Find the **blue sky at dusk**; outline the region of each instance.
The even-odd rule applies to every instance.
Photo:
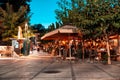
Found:
[[[31,25],[36,24],[41,24],[47,28],[47,26],[48,26],[52,23],[56,22],[55,14],[54,10],[55,12],[55,9],[58,9],[58,5],[55,3],[59,0],[32,0],[30,4],[31,12],[32,13],[33,13],[32,17],[31,18],[31,22],[30,20]]]

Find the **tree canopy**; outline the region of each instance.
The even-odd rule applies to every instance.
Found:
[[[57,2],[57,3],[59,7],[60,8],[55,10],[57,20],[63,23],[61,24],[72,24],[79,28],[82,32],[84,36],[85,34],[87,37],[83,36],[86,38],[95,38],[99,36],[103,36],[101,35],[105,32],[104,31],[110,34],[113,34],[117,31],[115,30],[119,30],[120,26],[120,17],[119,19],[120,15],[120,4],[119,0],[61,0]]]
[[[30,18],[29,13],[30,10],[28,2],[30,2],[30,0],[16,0],[18,1],[14,0],[1,0],[0,3],[1,3],[0,8],[0,21],[1,23],[0,28],[1,26],[0,30],[0,34],[1,34],[0,40],[8,40],[10,38],[14,38],[15,35],[17,35],[18,26],[21,26],[23,29],[24,25],[24,24],[27,20],[28,22]]]
[[[0,0],[0,4],[1,2],[0,6],[5,10],[6,9],[6,5],[4,4],[8,3],[13,6],[14,13],[15,12],[17,12],[20,7],[23,6],[28,6],[27,12],[28,11],[29,13],[30,9],[29,2],[31,2],[31,0]]]

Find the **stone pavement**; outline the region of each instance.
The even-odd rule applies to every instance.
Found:
[[[120,62],[112,62],[112,65],[106,65],[99,63],[92,63],[84,62],[84,63],[80,61],[76,62],[68,60],[64,61],[59,61],[55,59],[57,58],[51,57],[45,53],[36,53],[36,55],[31,54],[30,56],[20,58],[8,59],[0,59],[0,80],[120,80]]]

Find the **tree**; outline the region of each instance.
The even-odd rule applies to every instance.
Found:
[[[10,38],[15,36],[16,35],[17,35],[18,30],[17,32],[18,28],[15,28],[18,26],[23,24],[23,22],[24,24],[26,20],[27,22],[28,18],[27,16],[24,16],[25,20],[24,18],[24,22],[23,20],[20,24],[19,21],[22,15],[23,16],[24,15],[27,9],[27,6],[21,6],[19,10],[17,11],[19,12],[14,12],[13,9],[12,4],[11,6],[8,2],[6,5],[6,10],[5,10],[0,7],[0,19],[3,23],[3,24],[0,29],[2,31],[1,35],[3,39],[7,39],[8,40]]]
[[[60,28],[61,24],[57,22],[55,23],[56,29]]]
[[[109,36],[115,34],[116,34],[117,31],[120,27],[115,26],[114,24],[116,24],[116,18],[119,23],[119,21],[116,17],[116,15],[120,14],[119,13],[119,9],[118,9],[114,6],[118,5],[113,1],[108,0],[107,2],[107,0],[105,1],[100,2],[102,1],[97,1],[93,4],[97,7],[95,8],[96,7],[91,8],[93,9],[92,14],[94,18],[93,17],[94,23],[93,21],[94,31],[97,36],[98,38],[98,36],[103,37],[102,39],[106,41],[108,58],[108,64],[111,64],[110,57],[109,42]]]
[[[68,11],[70,3],[69,4],[68,0],[61,0],[57,2],[57,3],[59,7],[60,8],[55,10],[56,15],[56,19],[61,23],[64,24],[68,24],[69,22],[68,15]]]
[[[42,24],[36,24],[32,26],[31,27],[34,33],[39,33],[41,37],[43,34],[44,34],[46,29],[45,28]]]
[[[0,13],[0,17],[2,17],[2,19],[6,17],[3,17],[3,12],[2,12],[4,9],[4,12],[9,13],[11,14],[9,16],[8,14],[9,18],[8,17],[9,21],[13,19],[10,19],[10,16],[14,16],[15,19],[15,15],[12,14],[15,13],[21,18],[18,18],[14,24],[14,26],[18,27],[16,26],[21,25],[22,25],[23,28],[24,26],[24,22],[27,21],[28,22],[31,16],[31,14],[29,14],[30,10],[29,2],[32,0],[0,0],[0,6],[2,9],[2,11]],[[9,22],[6,22],[0,21],[2,22],[0,26],[1,28],[1,30],[4,29],[8,29],[9,31],[7,32],[10,32],[11,29],[7,27],[11,26],[7,24],[7,25],[5,24]],[[1,31],[0,35],[1,34],[3,33],[8,30],[5,30],[5,31]],[[4,36],[8,34],[10,38],[12,36],[7,33],[5,34],[4,35]],[[17,32],[17,28],[13,28],[16,30],[13,32]],[[10,5],[6,6],[6,3]],[[14,35],[17,33],[13,33]],[[26,9],[27,10],[24,9],[25,7]],[[23,8],[23,12],[22,10]],[[21,14],[20,12],[21,10]],[[5,15],[7,16],[7,14]],[[2,39],[2,36],[1,37]]]
[[[30,9],[29,2],[31,2],[31,0],[0,0],[0,4],[1,2],[0,6],[5,10],[6,9],[6,5],[4,4],[8,3],[13,6],[13,11],[16,12],[18,11],[21,6],[28,6],[27,13],[25,14],[29,13]]]
[[[5,10],[7,9],[6,3],[8,3],[13,6],[12,7],[13,12],[18,12],[18,10],[22,7],[20,6],[25,6],[23,7],[27,6],[27,10],[26,11],[21,17],[18,21],[18,23],[20,23],[24,22],[25,19],[29,14],[30,17],[32,14],[30,14],[30,9],[29,2],[32,0],[0,0],[1,5],[0,4],[0,8],[1,6],[4,11]],[[25,16],[26,16],[26,17],[25,17]]]
[[[49,32],[56,29],[54,23],[53,23],[49,25],[48,28],[48,32]]]
[[[97,35],[92,36],[92,38],[100,36],[101,38],[102,36],[104,41],[105,40],[107,45],[106,49],[107,47],[108,60],[108,64],[111,64],[110,57],[109,42],[109,36],[113,34],[116,34],[116,29],[117,31],[119,27],[120,29],[120,27],[114,25],[117,24],[118,26],[118,23],[116,23],[116,19],[119,23],[119,20],[115,17],[119,15],[119,10],[120,12],[119,8],[114,7],[117,6],[119,6],[113,1],[108,0],[104,1],[98,1],[94,2],[94,0],[93,1],[92,3],[92,1],[88,1],[87,3],[87,7],[89,7],[85,9],[88,10],[84,12],[86,12],[88,16],[87,17],[88,20],[87,21],[88,23],[85,25],[91,28],[92,30],[92,32],[95,32],[93,33]],[[90,23],[88,22],[90,21]]]

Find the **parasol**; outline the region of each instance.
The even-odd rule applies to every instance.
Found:
[[[78,35],[78,31],[77,33],[78,30],[75,26],[67,25],[63,26],[62,27],[47,33],[43,36],[40,38],[43,40],[59,40],[57,39],[61,40],[65,40],[68,39],[66,40],[73,38],[73,37],[77,37]]]
[[[74,39],[78,37],[78,29],[74,26],[68,25],[64,25],[66,26],[63,26],[57,29],[47,33],[43,36],[40,38],[43,40],[66,40],[71,41],[69,40]],[[71,53],[70,49],[69,50],[69,54],[71,58]],[[70,41],[68,46],[69,46],[69,49],[70,47],[71,45]]]
[[[21,26],[18,26],[18,39],[22,39],[23,37],[22,30]]]

